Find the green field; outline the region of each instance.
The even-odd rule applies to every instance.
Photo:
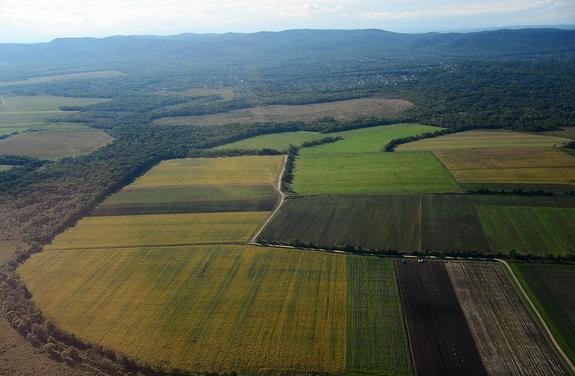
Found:
[[[130,186],[113,195],[97,207],[93,214],[97,215],[121,215],[160,214],[202,212],[266,211],[271,211],[274,207],[278,198],[278,193],[272,185],[198,185],[194,186],[174,186],[150,188],[134,188]]]
[[[88,105],[105,101],[104,99],[82,98],[78,98],[47,96],[0,96],[0,135],[10,134],[16,132],[20,132],[43,125],[49,119],[59,118],[73,112],[64,112],[58,109],[61,106],[76,105]]]
[[[485,234],[494,251],[507,254],[513,250],[519,254],[542,256],[572,256],[575,252],[575,209],[571,208],[537,207],[524,206],[520,207],[492,206],[476,206],[476,208]]]
[[[404,322],[403,313],[392,259],[377,259],[354,256],[350,256],[347,260],[348,286],[347,341],[347,374],[368,375],[412,375],[412,368]]]
[[[365,250],[381,251],[386,250],[419,250],[421,237],[420,208],[421,202],[419,197],[415,195],[379,196],[348,196],[316,197],[288,199],[273,220],[260,235],[259,240],[291,244],[302,243],[328,247],[360,246]]]
[[[345,248],[351,246],[375,252],[392,250],[396,251],[411,252],[415,251],[454,252],[471,250],[489,252],[490,247],[485,237],[472,201],[465,196],[455,195],[356,195],[350,196],[311,197],[288,199],[277,215],[261,234],[259,241],[294,245],[303,244],[331,248]]]
[[[544,264],[512,263],[511,267],[539,311],[561,347],[571,360],[575,362],[575,300],[573,290],[575,282],[575,266]]]
[[[389,193],[414,192],[428,193],[435,192],[458,192],[460,188],[450,174],[430,152],[398,153],[360,153],[338,154],[319,154],[314,152],[308,153],[312,148],[302,150],[296,160],[295,175],[293,186],[294,191],[303,195],[337,194],[350,193],[372,193],[385,192]]]
[[[44,252],[36,255],[19,270],[39,307],[65,330],[93,343],[100,344],[152,364],[183,368],[199,372],[218,372],[235,371],[241,374],[308,374],[315,372],[334,374],[344,372],[346,365],[347,296],[346,256],[243,246],[195,247]]]
[[[49,123],[23,133],[12,136],[6,139],[0,140],[0,154],[19,155],[29,156],[40,159],[59,159],[65,157],[73,157],[89,153],[113,141],[112,137],[103,131],[78,124],[70,123]]]
[[[422,250],[439,252],[461,251],[472,250],[476,251],[489,252],[490,246],[483,232],[473,201],[468,196],[448,195],[424,195],[422,198],[422,244],[421,246]]]
[[[495,148],[499,147],[510,148],[516,147],[521,148],[549,148],[561,146],[570,141],[567,138],[554,136],[542,135],[536,135],[511,131],[489,130],[475,130],[456,133],[433,138],[425,139],[416,141],[398,146],[396,151],[431,151],[455,149]]]
[[[51,244],[47,246],[46,250],[135,247],[144,246],[160,246],[234,242],[247,241],[267,216],[268,212],[260,211],[258,212],[198,213],[143,215],[121,216],[96,216],[86,217],[79,221],[77,225],[57,236]]]
[[[301,131],[296,132],[291,132],[261,135],[232,143],[223,145],[215,148],[217,150],[244,149],[265,149],[286,150],[291,145],[298,146],[305,142],[317,140],[328,136],[326,135],[315,132]]]
[[[359,153],[374,153],[381,152],[386,145],[393,139],[416,135],[441,129],[436,127],[417,124],[396,124],[376,127],[358,129],[340,132],[330,133],[325,134],[324,137],[341,137],[344,139],[337,142],[320,145],[305,149],[301,151],[302,155],[322,154]]]

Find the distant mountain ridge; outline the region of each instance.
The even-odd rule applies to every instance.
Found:
[[[472,59],[529,58],[541,56],[575,56],[575,30],[546,29],[506,29],[466,33],[439,33],[405,34],[375,29],[351,30],[324,30],[302,29],[277,32],[207,34],[188,33],[170,36],[115,36],[103,38],[64,38],[45,43],[29,44],[0,44],[0,80],[10,77],[19,76],[16,72],[26,70],[33,76],[52,72],[76,70],[111,69],[123,70],[151,68],[194,67],[208,68],[215,64],[219,66],[231,64],[264,66],[291,63],[303,63],[320,59],[336,59],[350,64],[367,60],[406,59],[449,59],[468,58]]]

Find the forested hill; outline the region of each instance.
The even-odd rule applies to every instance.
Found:
[[[129,70],[133,69],[186,67],[205,68],[220,68],[234,64],[254,68],[275,67],[279,64],[298,63],[321,63],[323,68],[353,67],[358,64],[380,66],[398,58],[419,61],[429,59],[433,62],[472,58],[485,60],[517,58],[533,59],[545,56],[562,57],[575,55],[575,30],[543,29],[502,30],[466,33],[441,33],[405,34],[373,30],[294,30],[279,32],[208,34],[183,34],[165,37],[153,36],[117,36],[105,38],[73,38],[57,39],[49,43],[27,44],[0,44],[0,80],[6,79],[21,78],[23,69],[34,75],[101,69]]]

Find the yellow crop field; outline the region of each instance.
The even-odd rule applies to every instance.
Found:
[[[575,158],[559,151],[551,149],[499,148],[485,148],[479,149],[443,150],[434,152],[437,156],[450,171],[459,182],[517,183],[546,183],[571,184],[575,183]]]
[[[164,214],[121,216],[95,216],[87,217],[79,221],[77,225],[69,229],[55,238],[53,242],[44,249],[48,250],[125,247],[179,245],[210,243],[219,243],[247,241],[265,219],[269,213],[265,211],[253,212],[190,213],[176,214]]]
[[[243,156],[228,158],[200,158],[178,159],[163,161],[143,176],[130,185],[130,189],[158,187],[204,185],[243,185],[276,184],[283,161],[283,156]]]
[[[217,372],[235,371],[241,374],[281,374],[342,373],[346,366],[346,316],[347,256],[248,246],[198,246],[170,248],[117,249],[43,252],[35,255],[18,270],[30,289],[38,306],[65,330],[76,334],[84,339],[136,357],[152,364],[184,368],[196,372],[208,371]]]
[[[526,148],[537,148],[541,147],[546,148],[559,147],[569,142],[568,138],[545,135],[539,135],[510,131],[488,130],[475,130],[446,135],[434,138],[425,139],[401,145],[396,148],[397,151],[431,151],[453,149],[470,149],[490,147],[502,147],[509,148],[513,147]]]

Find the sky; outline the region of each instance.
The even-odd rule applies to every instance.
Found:
[[[300,28],[339,29],[377,28],[399,32],[414,32],[468,30],[526,25],[575,25],[575,0],[358,0],[176,0],[0,0],[0,42],[41,42],[60,37],[72,37],[146,34],[167,35],[190,32],[203,33],[275,31]]]

